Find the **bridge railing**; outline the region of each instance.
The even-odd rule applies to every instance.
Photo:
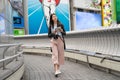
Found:
[[[5,69],[5,66],[15,58],[16,58],[16,61],[18,60],[17,57],[20,57],[18,56],[22,55],[23,52],[20,46],[22,45],[20,44],[0,44],[0,49],[2,50],[1,53],[2,53],[1,56],[0,63],[2,63],[2,65],[0,65],[4,68],[2,69]],[[13,47],[12,50],[12,55],[11,52],[9,49],[10,48]]]
[[[120,28],[119,26],[117,27],[110,27],[106,28],[94,29],[81,31],[77,31],[67,32],[67,36],[65,36],[65,40],[67,49],[72,49],[76,50],[85,51],[89,52],[102,54],[107,55],[116,56],[120,56]],[[47,34],[41,34],[39,35],[28,35],[16,37],[14,37],[15,42],[19,42],[23,44],[24,45],[29,46],[33,45],[31,46],[46,47],[50,47],[50,41],[48,37],[47,38]]]

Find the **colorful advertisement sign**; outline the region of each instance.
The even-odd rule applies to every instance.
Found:
[[[101,0],[73,0],[74,7],[78,8],[89,9],[94,9],[101,10]]]
[[[112,24],[112,11],[111,0],[102,0],[102,23],[104,27],[108,27],[109,26]]]
[[[0,34],[5,34],[5,21],[3,17],[5,15],[1,13],[0,16]]]
[[[24,28],[24,21],[23,17],[15,17],[14,15],[13,20],[13,24],[14,28]]]
[[[14,29],[14,35],[17,36],[21,35],[25,35],[25,33],[24,29]]]
[[[90,29],[102,27],[102,23],[101,25],[102,21],[101,18],[101,14],[96,13],[84,12],[78,12],[77,10],[76,15],[76,26],[75,30],[81,30]]]
[[[70,17],[69,4],[69,0],[28,0],[28,16],[29,20],[28,18],[29,26],[29,34],[36,34],[47,33],[48,31],[49,22],[49,18],[51,13],[55,13],[57,15],[58,19],[64,26],[66,31],[69,31],[70,29]]]
[[[112,0],[111,4],[112,2],[112,22],[115,23],[116,23],[116,0]]]
[[[101,0],[91,0],[92,1],[92,3],[90,7],[96,8],[96,9],[101,9]],[[90,1],[90,0],[89,0]]]
[[[21,0],[9,0],[10,3],[13,9],[13,24],[14,28],[24,28],[24,24],[23,11],[23,1]]]
[[[117,23],[120,24],[120,0],[116,0],[116,11],[117,17],[116,15],[117,19]]]

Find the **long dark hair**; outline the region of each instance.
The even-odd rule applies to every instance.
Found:
[[[53,27],[54,25],[54,21],[52,20],[52,16],[57,14],[54,13],[50,15],[50,17],[49,28]],[[57,18],[57,25],[61,24],[59,20]]]

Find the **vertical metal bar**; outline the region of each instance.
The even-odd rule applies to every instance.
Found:
[[[21,44],[17,45],[17,47],[15,49],[15,54],[18,54],[16,53],[20,51]],[[16,61],[18,61],[18,55],[16,58]]]
[[[5,58],[5,54],[9,47],[9,46],[5,48],[3,52],[3,60]],[[5,61],[3,61],[3,71],[5,68]]]
[[[3,61],[3,71],[5,68],[5,61]],[[5,52],[6,48],[3,53],[3,60],[5,57]]]
[[[22,45],[21,47],[22,43],[21,45],[20,43],[18,51],[21,52],[22,50]],[[19,55],[20,58],[22,55]]]
[[[90,56],[86,55],[88,66],[90,68],[92,68],[91,64],[89,62],[89,57]]]
[[[16,55],[19,48],[19,44],[15,49],[15,55]],[[16,61],[18,61],[18,57],[16,57]]]

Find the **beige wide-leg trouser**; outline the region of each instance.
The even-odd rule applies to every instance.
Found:
[[[56,40],[52,38],[51,40],[52,54],[52,60],[53,64],[63,65],[64,63],[64,44],[61,38],[57,37],[59,38],[57,39]]]

